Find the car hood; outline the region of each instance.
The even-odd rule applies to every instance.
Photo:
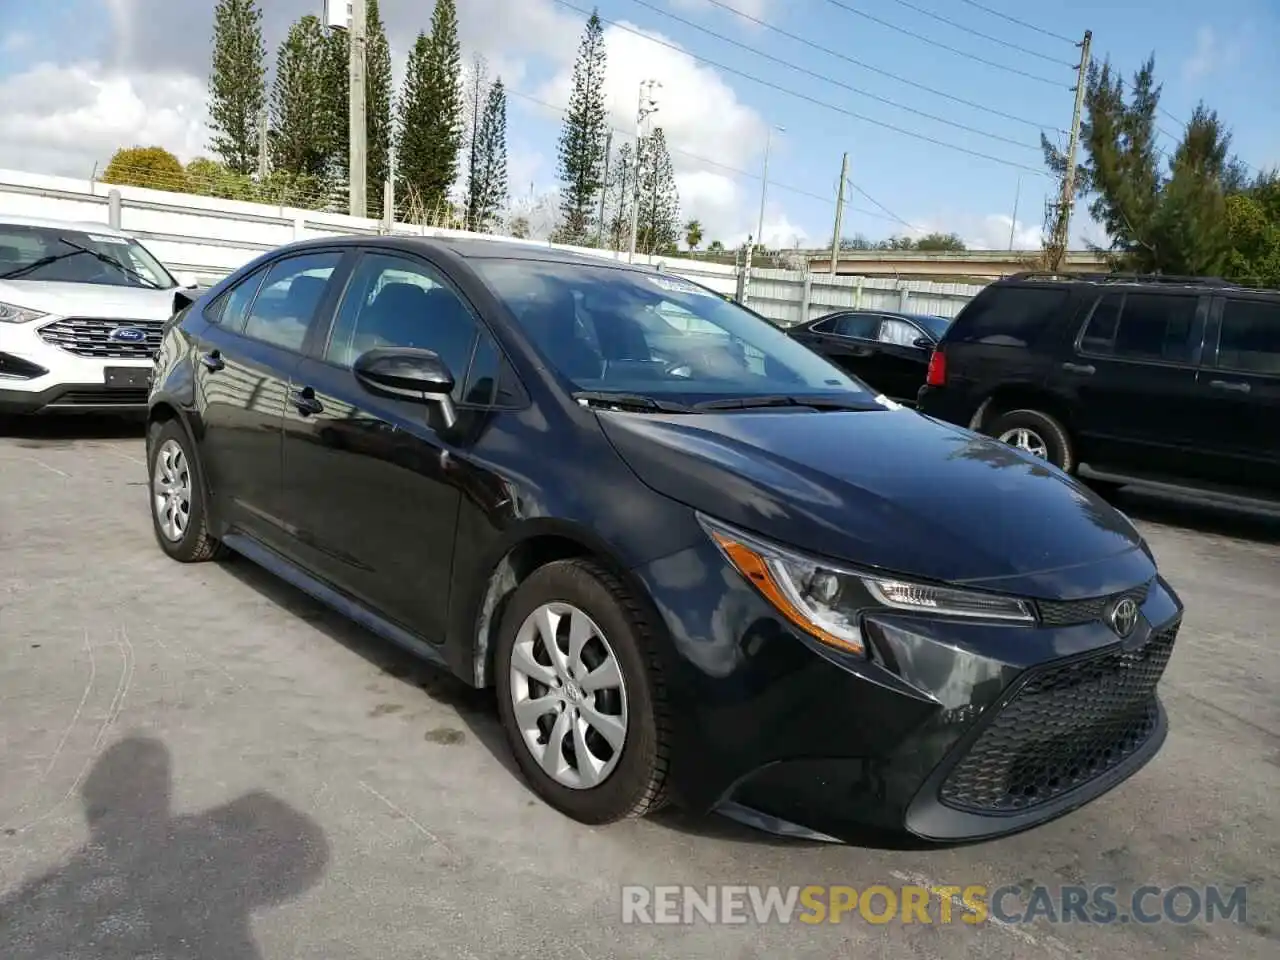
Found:
[[[1033,597],[1066,599],[1102,595],[1147,581],[1156,571],[1140,535],[1126,518],[1091,491],[1051,465],[1004,444],[903,409],[868,412],[738,412],[721,414],[663,415],[598,411],[599,423],[621,456],[646,485],[701,512],[796,548],[855,564],[933,580],[972,584]]]
[[[101,284],[14,280],[0,282],[0,301],[54,315],[166,321],[173,311],[175,289],[152,289]]]

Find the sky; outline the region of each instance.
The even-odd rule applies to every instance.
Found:
[[[606,94],[615,147],[633,137],[640,81],[657,79],[658,114],[674,160],[683,217],[701,221],[706,239],[736,245],[756,230],[764,190],[763,240],[770,246],[819,246],[830,243],[842,154],[850,156],[843,233],[878,238],[938,231],[957,233],[974,248],[1038,248],[1049,189],[1038,144],[1041,130],[1064,145],[1072,114],[1077,43],[1091,30],[1093,59],[1107,58],[1129,76],[1153,53],[1162,84],[1161,144],[1171,151],[1182,124],[1202,99],[1228,123],[1238,155],[1258,169],[1280,166],[1280,3],[1275,0],[1077,0],[1071,5],[1024,0],[599,0],[608,52]],[[120,145],[159,144],[185,160],[207,153],[206,103],[214,0],[0,0],[0,167],[88,178]],[[509,89],[508,152],[512,198],[531,205],[556,187],[556,148],[572,67],[592,0],[463,0],[457,5],[465,60],[481,55]],[[431,0],[380,0],[399,80],[406,52],[418,31],[429,28]],[[322,10],[322,0],[262,0],[270,57],[293,19]],[[1102,232],[1078,207],[1071,246],[1106,241]]]

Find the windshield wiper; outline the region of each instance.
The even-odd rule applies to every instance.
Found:
[[[695,405],[696,410],[724,410],[751,409],[771,407],[804,407],[821,410],[861,410],[876,406],[873,402],[861,402],[823,397],[799,397],[788,395],[766,395],[764,396],[750,396],[704,401]]]
[[[607,391],[580,391],[572,394],[573,399],[585,406],[601,406],[627,410],[641,410],[659,412],[689,412],[691,408],[684,404],[672,401],[666,401],[639,394]]]
[[[32,262],[1,274],[0,279],[8,279],[17,277],[23,274],[43,267],[70,257],[77,256],[88,251],[84,248],[78,248],[70,252],[42,257]]]
[[[78,251],[86,253],[102,262],[115,267],[125,274],[138,280],[153,289],[163,289],[160,285],[145,275],[131,268],[110,255],[82,246],[63,237],[59,237],[60,242]]]

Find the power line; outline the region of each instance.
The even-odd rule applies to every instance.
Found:
[[[761,173],[742,169],[668,144],[668,151],[748,179],[758,181],[762,179]],[[833,198],[805,189],[770,178],[769,188],[782,190],[814,200],[820,201],[829,206],[835,205]],[[508,94],[529,102],[561,115],[568,112],[566,107],[560,107],[534,96],[512,88],[505,88]],[[862,208],[848,208],[865,215],[882,219],[898,221],[897,216],[885,216],[876,212]],[[634,135],[634,131],[628,131],[612,127],[614,133],[630,137]]]
[[[1052,38],[1074,45],[1078,45],[1078,41],[1069,38],[986,6],[973,0],[961,0],[965,3],[975,8],[1019,26]]]
[[[953,47],[857,9],[839,0],[828,0],[826,1],[850,14],[860,17],[938,48],[968,59],[1033,80],[1054,86],[1066,86],[1062,81],[1050,79],[1040,75],[1031,73],[994,61],[988,60],[975,54]]]
[[[818,51],[879,75],[983,112],[1042,130],[1066,133],[1064,129],[1048,124],[1032,121],[926,85],[867,63],[793,33],[742,11],[721,0],[703,0],[708,3],[742,19]]]
[[[892,0],[896,3],[923,15],[990,42],[998,44],[1019,52],[1059,65],[1074,69],[1076,64],[1049,55],[1038,52],[1009,41],[982,32],[919,6],[906,0]]]
[[[912,231],[921,232],[918,228],[900,217],[850,179],[847,181],[850,186],[870,202],[882,210],[887,214],[889,218],[905,226]]]
[[[1043,170],[1025,164],[988,154],[906,129],[884,121],[878,120],[758,77],[747,72],[704,57],[695,55],[677,45],[649,35],[639,30],[617,22],[599,18],[601,22],[641,38],[649,42],[677,52],[698,62],[795,98],[886,130],[982,159],[1039,175],[1045,175]],[[590,16],[591,12],[565,0],[553,1],[584,16]]]
[[[646,0],[630,0],[638,5],[745,51],[759,58],[777,63],[787,68],[903,111],[911,113],[936,122],[1021,148],[1039,151],[1039,146],[975,128],[969,125],[911,107],[861,89],[829,76],[792,63],[706,27],[702,26],[660,7]]]

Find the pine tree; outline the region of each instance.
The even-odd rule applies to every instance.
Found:
[[[480,123],[472,160],[474,210],[469,221],[475,231],[486,232],[491,229],[507,199],[508,185],[506,143],[506,92],[500,76],[490,87]]]
[[[330,154],[331,125],[324,108],[326,78],[325,56],[326,40],[322,25],[317,17],[308,14],[293,24],[277,55],[276,77],[272,93],[272,115],[271,146],[274,167],[289,175],[323,178]]]
[[[480,147],[481,127],[485,116],[489,87],[487,75],[487,63],[481,55],[475,56],[466,85],[466,96],[464,105],[466,142],[464,149],[466,177],[466,221],[469,228],[478,229],[478,217],[484,185],[481,169],[483,157]]]
[[[563,243],[585,244],[588,240],[589,230],[598,194],[604,185],[602,181],[606,138],[608,129],[604,92],[606,58],[602,22],[594,10],[585,29],[574,68],[571,95],[559,143],[559,178],[561,182],[561,220],[558,237]]]
[[[366,31],[366,99],[368,196],[380,198],[376,203],[371,198],[371,206],[380,207],[382,187],[389,175],[390,154],[393,132],[392,103],[392,67],[391,54],[384,23],[381,18],[378,0],[368,0]]]
[[[210,145],[226,167],[237,173],[248,174],[256,169],[259,147],[259,125],[266,98],[266,52],[262,37],[262,14],[254,0],[219,0],[214,13],[214,46],[209,87],[209,109],[212,134]]]
[[[404,182],[416,192],[427,214],[432,217],[445,206],[458,175],[458,155],[462,145],[463,124],[462,119],[461,52],[458,38],[455,0],[436,0],[431,35],[420,34],[410,57],[400,107],[401,139],[398,162]]]
[[[344,29],[330,29],[324,39],[322,51],[323,63],[323,100],[315,107],[324,114],[326,163],[325,172],[331,181],[349,183],[350,147],[350,44],[348,32]]]
[[[678,240],[680,216],[678,192],[675,182],[673,168],[665,142],[665,134],[660,126],[641,141],[639,172],[640,188],[637,247],[651,254],[664,253],[673,249]]]
[[[609,183],[606,188],[606,233],[608,246],[614,250],[621,250],[629,245],[631,214],[636,175],[633,145],[625,142],[619,149],[609,174]]]

